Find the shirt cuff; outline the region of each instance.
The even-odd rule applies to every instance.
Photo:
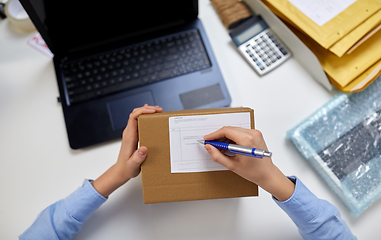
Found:
[[[74,192],[63,200],[68,212],[72,217],[80,222],[84,222],[91,216],[93,212],[101,206],[107,199],[97,192],[91,184],[92,180],[84,180],[82,186],[80,187]]]
[[[280,201],[273,197],[273,198],[277,205],[285,211],[296,224],[310,221],[310,220],[315,218],[318,213],[320,208],[319,199],[295,176],[289,177],[289,179],[295,183],[295,188],[294,192],[290,198],[284,201]]]

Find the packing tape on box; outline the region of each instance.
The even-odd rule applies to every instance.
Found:
[[[5,8],[5,13],[11,23],[18,28],[24,31],[34,31],[36,30],[33,24],[28,15],[19,1],[20,0],[10,0],[6,3]]]

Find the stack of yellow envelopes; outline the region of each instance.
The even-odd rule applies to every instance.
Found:
[[[345,92],[352,92],[361,91],[378,77],[381,73],[381,0],[352,0],[354,2],[324,24],[320,24],[304,14],[298,7],[293,5],[291,0],[262,0],[300,39],[315,54],[332,84],[339,90]],[[333,1],[342,2],[337,0],[331,0]]]

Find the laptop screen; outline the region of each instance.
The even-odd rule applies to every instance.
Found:
[[[84,50],[102,45],[106,45],[115,41],[129,39],[166,28],[184,23],[188,20],[196,18],[198,14],[198,4],[197,0],[167,0],[163,1],[155,0],[129,0],[125,1],[117,0],[104,1],[94,0],[59,1],[47,0],[21,0],[21,2],[50,48],[56,54],[58,52],[63,54]]]

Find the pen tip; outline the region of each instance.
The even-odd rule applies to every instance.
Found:
[[[197,140],[199,143],[204,144],[204,140]]]

